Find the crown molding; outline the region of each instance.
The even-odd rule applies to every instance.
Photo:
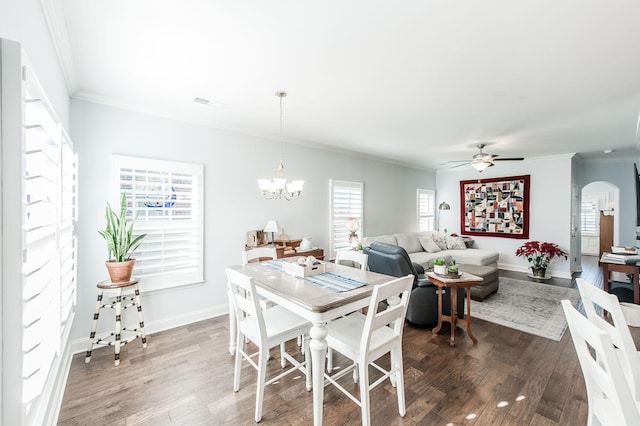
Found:
[[[66,24],[60,0],[40,0],[44,16],[47,23],[56,54],[61,67],[69,95],[73,96],[78,89],[77,76],[75,70],[75,65],[69,41]]]

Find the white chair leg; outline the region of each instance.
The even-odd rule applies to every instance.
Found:
[[[269,357],[268,351],[263,348],[261,348],[259,352],[258,358],[258,375],[257,379],[256,400],[255,418],[255,422],[260,422],[262,415],[262,411],[264,396],[265,385],[266,377],[266,373],[267,361]]]
[[[370,403],[369,386],[368,365],[364,364],[359,364],[358,367],[360,370],[360,394],[361,406],[362,426],[370,426],[371,422],[370,415]]]
[[[286,367],[286,360],[284,356],[285,350],[285,344],[284,342],[280,344],[281,365],[282,369]],[[269,358],[269,356],[266,357]]]
[[[236,334],[236,330],[237,326],[236,317],[233,310],[233,306],[232,295],[230,291],[227,292],[229,307],[229,353],[233,356],[236,352],[236,341],[237,337]]]
[[[242,358],[242,354],[240,353],[242,346],[242,337],[239,332],[236,332],[235,358],[234,377],[234,383],[233,388],[234,392],[238,392],[240,388],[240,379]]]
[[[354,363],[354,366],[352,374],[353,379],[354,383],[358,383],[359,378],[358,367],[359,366],[355,365],[357,363]]]
[[[396,388],[398,400],[398,408],[400,416],[404,417],[406,413],[405,398],[404,385],[403,362],[402,358],[399,354],[397,349],[392,350],[393,362],[392,367],[393,369],[395,365],[396,371],[395,375],[396,379]]]
[[[331,373],[333,369],[333,352],[332,348],[328,348],[327,351],[327,365],[326,369],[327,373]]]

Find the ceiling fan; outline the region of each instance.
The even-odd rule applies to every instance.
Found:
[[[457,163],[462,162],[463,164],[456,165],[453,168],[462,166],[468,164],[475,168],[479,172],[483,171],[489,167],[494,166],[494,161],[517,161],[524,160],[524,157],[504,158],[496,158],[499,156],[497,154],[493,154],[485,153],[482,151],[485,146],[484,142],[476,145],[479,150],[479,153],[475,154],[470,161],[466,160],[449,161],[449,163]]]

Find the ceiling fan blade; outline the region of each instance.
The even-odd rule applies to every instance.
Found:
[[[494,158],[493,161],[520,161],[525,159],[522,157],[515,157],[513,158]]]
[[[448,161],[446,162],[448,163],[469,163],[469,160],[450,160]]]
[[[463,162],[465,163],[458,164],[448,168],[451,169],[460,167],[465,166],[469,164],[471,164],[467,161]]]

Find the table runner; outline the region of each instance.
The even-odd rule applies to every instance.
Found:
[[[362,282],[330,272],[306,277],[297,277],[306,281],[335,292],[342,292],[352,290],[366,285],[366,283]],[[261,262],[260,263],[268,267],[281,271],[283,270],[282,263],[285,260],[270,260]]]

